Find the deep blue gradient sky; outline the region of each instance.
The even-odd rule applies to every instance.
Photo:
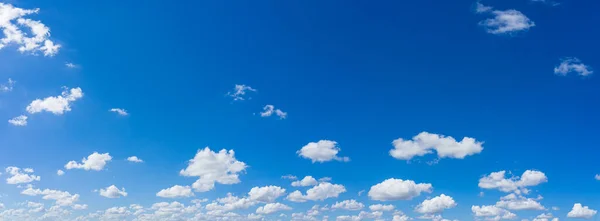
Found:
[[[207,146],[214,150],[233,149],[237,160],[245,162],[249,167],[240,176],[241,183],[230,185],[217,184],[214,190],[175,200],[188,205],[191,199],[224,197],[229,192],[242,197],[254,186],[276,185],[287,189],[287,193],[297,190],[282,175],[332,177],[331,183],[344,185],[347,191],[338,197],[315,202],[295,203],[282,198],[278,200],[294,209],[282,213],[303,212],[316,204],[323,205],[353,198],[367,205],[379,203],[366,196],[370,187],[389,178],[394,178],[432,184],[434,189],[413,199],[387,202],[416,220],[414,207],[425,199],[445,194],[453,197],[458,206],[443,211],[443,218],[475,221],[471,205],[493,205],[506,193],[478,188],[479,179],[492,172],[507,170],[518,176],[527,170],[540,170],[547,176],[548,182],[531,188],[530,197],[544,196],[541,202],[549,211],[514,211],[520,219],[531,219],[543,212],[550,212],[564,221],[574,203],[600,209],[600,182],[593,178],[600,170],[598,140],[600,80],[594,74],[583,77],[573,73],[561,77],[552,71],[566,57],[576,57],[591,68],[598,67],[600,2],[590,0],[561,2],[558,6],[525,0],[489,0],[481,2],[498,10],[517,9],[536,24],[528,30],[500,35],[487,33],[478,23],[491,15],[474,13],[476,2],[471,0],[445,1],[424,0],[416,1],[189,1],[185,2],[149,1],[50,1],[16,0],[7,2],[21,8],[40,8],[39,14],[30,17],[51,27],[51,39],[63,45],[58,54],[52,57],[17,52],[15,45],[0,49],[0,80],[17,80],[13,91],[0,93],[0,115],[7,119],[26,113],[24,108],[35,99],[59,95],[63,86],[81,88],[85,96],[71,105],[72,110],[62,115],[41,113],[29,116],[27,127],[18,127],[7,123],[0,127],[0,167],[33,168],[42,180],[31,183],[37,188],[51,188],[81,194],[80,203],[89,205],[88,210],[72,212],[74,217],[115,206],[128,206],[135,203],[148,207],[157,202],[172,201],[155,196],[158,191],[176,185],[191,185],[197,178],[178,175],[198,150]],[[399,138],[410,139],[422,131],[454,137],[458,140],[468,136],[483,142],[483,152],[460,159],[443,158],[436,164],[428,164],[436,155],[418,157],[408,162],[391,157],[392,141]],[[351,161],[315,163],[298,156],[297,151],[307,143],[334,139],[341,149],[339,155],[350,157]],[[79,160],[95,152],[110,154],[113,158],[102,171],[69,170],[62,176],[55,175],[69,160]],[[44,202],[49,208],[53,202],[21,194],[22,188],[4,182],[0,184],[0,202],[8,209],[26,201]],[[246,100],[234,102],[227,94],[236,84],[246,84],[258,90]],[[116,199],[103,198],[91,190],[113,185],[126,188],[129,196]],[[259,117],[265,104],[272,104],[288,113],[287,119]],[[358,211],[336,211],[329,213],[331,221],[338,215],[357,215]],[[126,109],[130,116],[119,116],[106,110],[117,107]],[[126,162],[126,158],[135,155],[144,160],[141,164]],[[255,212],[253,208],[233,212],[244,215]],[[66,61],[78,64],[76,68],[65,67]],[[266,216],[267,220],[280,218],[277,214]],[[391,220],[391,213],[384,213],[383,219]],[[3,169],[2,179],[10,177]]]

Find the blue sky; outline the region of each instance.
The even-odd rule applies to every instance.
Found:
[[[597,1],[504,0],[461,1],[240,1],[236,2],[208,1],[169,3],[162,1],[53,1],[9,0],[0,4],[0,113],[8,122],[0,128],[0,220],[422,220],[558,220],[597,219],[596,211],[600,206],[596,138],[600,121],[598,99],[600,81],[595,75],[600,35],[593,27],[598,25]],[[127,160],[134,155],[143,162]],[[297,180],[281,177],[292,174]]]

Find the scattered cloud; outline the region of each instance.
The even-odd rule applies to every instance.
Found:
[[[297,180],[297,177],[293,175],[287,174],[289,175],[285,175],[280,178],[284,179],[293,180]]]
[[[590,209],[588,206],[581,206],[583,205],[579,203],[575,203],[572,209],[567,215],[567,217],[572,218],[577,218],[590,219],[597,214],[597,210]]]
[[[280,211],[287,210],[291,210],[292,208],[286,205],[279,203],[270,203],[258,208],[257,207],[256,213],[259,214],[271,214]]]
[[[294,202],[305,202],[308,200],[316,201],[318,200],[322,201],[328,198],[336,198],[342,193],[347,192],[343,185],[327,183],[321,183],[317,185],[306,191],[306,195],[304,195],[298,190],[291,193],[287,196],[287,199]]]
[[[529,19],[529,18],[519,11],[513,9],[507,10],[493,10],[493,8],[489,6],[484,5],[477,1],[475,11],[480,14],[487,13],[493,15],[494,17],[479,22],[479,25],[483,26],[487,31],[488,33],[495,34],[513,34],[519,32],[528,30],[536,25],[535,23]]]
[[[393,211],[395,208],[395,206],[390,204],[391,205],[377,204],[373,204],[375,205],[370,205],[369,208],[372,211]]]
[[[476,6],[475,11],[477,13],[482,13],[491,11],[493,8],[494,7],[484,5],[480,2],[478,2],[480,1],[476,2]]]
[[[126,197],[127,195],[127,193],[124,188],[119,189],[119,188],[114,185],[112,185],[104,189],[100,189],[99,192],[100,195],[105,197],[108,198],[115,198]]]
[[[19,115],[21,116],[18,116],[8,120],[9,123],[15,126],[25,126],[27,125],[27,121],[28,117],[24,115]]]
[[[64,175],[66,173],[64,171],[59,169],[58,171],[57,169],[57,175],[60,176]]]
[[[156,195],[156,196],[166,198],[185,198],[194,196],[194,194],[189,186],[185,186],[175,185],[175,186],[165,189],[159,191]]]
[[[31,20],[23,17],[30,15],[39,13],[39,9],[24,9],[15,7],[10,4],[0,3],[0,30],[2,30],[4,37],[0,38],[0,50],[7,46],[16,45],[21,53],[30,53],[35,54],[38,52],[42,52],[46,56],[54,56],[58,51],[61,45],[55,43],[49,39],[50,35],[50,29],[40,21]],[[30,32],[23,31],[22,28],[26,28],[30,30]]]
[[[73,195],[68,192],[64,191],[47,189],[42,190],[40,189],[34,189],[30,187],[21,192],[21,194],[31,196],[35,196],[39,195],[43,196],[42,199],[49,200],[54,200],[57,206],[70,206],[72,205],[79,200],[79,194],[75,194]]]
[[[233,91],[228,92],[227,95],[233,98],[234,101],[240,101],[245,100],[247,99],[246,94],[248,92],[257,92],[257,90],[249,86],[242,84],[240,85],[236,84]]]
[[[405,200],[409,200],[420,195],[423,191],[428,193],[432,192],[432,185],[428,183],[420,183],[418,184],[411,180],[406,180],[390,178],[371,187],[368,193],[369,199],[380,201]]]
[[[140,163],[144,162],[144,161],[136,156],[131,156],[127,158],[127,161],[136,163]]]
[[[311,142],[306,145],[296,152],[298,155],[304,158],[312,160],[313,163],[320,162],[318,163],[326,162],[334,160],[338,161],[347,162],[350,160],[349,157],[341,157],[337,156],[337,155],[341,149],[337,146],[337,142],[328,140],[321,140],[317,142]]]
[[[483,206],[472,206],[471,209],[475,217],[483,217],[487,219],[485,220],[492,220],[511,219],[515,219],[517,216],[513,213],[505,209],[498,207],[494,205],[487,205]]]
[[[35,171],[34,170],[30,168],[21,169],[17,167],[12,166],[5,168],[5,171],[11,176],[6,179],[7,184],[19,184],[30,183],[34,181],[40,181],[42,177],[31,174]]]
[[[86,158],[84,157],[81,161],[81,163],[77,163],[76,161],[70,161],[64,166],[66,170],[75,169],[79,169],[90,170],[99,171],[103,169],[108,162],[112,160],[112,157],[107,153],[99,154],[98,152],[94,152]]]
[[[543,183],[546,183],[548,180],[546,176],[543,172],[534,170],[527,170],[519,177],[505,178],[506,171],[502,171],[494,172],[481,178],[480,178],[478,186],[484,189],[497,189],[503,192],[514,192],[519,193],[524,192],[528,192],[527,187],[536,186]]]
[[[66,62],[68,63],[65,63],[65,66],[68,68],[76,68],[79,66],[75,64],[70,62]]]
[[[337,202],[331,206],[331,209],[335,209],[352,210],[361,210],[365,207],[364,204],[360,203],[353,199],[349,200],[345,200],[341,202]]]
[[[248,196],[249,199],[255,201],[265,203],[271,203],[275,201],[279,197],[283,196],[286,191],[285,189],[277,186],[266,186],[262,187],[254,187],[249,191]]]
[[[431,199],[424,200],[421,204],[418,205],[415,209],[418,213],[429,214],[434,214],[441,213],[443,210],[453,208],[457,205],[453,198],[449,196],[442,194],[439,196],[437,196]]]
[[[13,90],[14,86],[16,83],[16,81],[15,81],[10,78],[8,78],[7,83],[3,84],[0,84],[0,92],[9,92]]]
[[[58,96],[52,96],[42,99],[37,99],[31,102],[26,108],[28,113],[33,114],[45,111],[50,112],[56,115],[61,115],[67,112],[71,111],[71,103],[83,97],[83,93],[80,87],[69,89],[64,86],[64,91]]]
[[[269,104],[270,105],[265,105],[263,108],[263,112],[260,113],[261,117],[269,117],[273,115],[274,114],[280,118],[280,119],[284,119],[287,118],[287,112],[283,112],[283,111],[279,109],[275,109],[275,107],[274,106]]]
[[[240,182],[239,177],[239,173],[244,172],[247,166],[244,162],[239,161],[235,158],[235,154],[233,150],[228,151],[224,149],[216,153],[207,147],[198,151],[193,159],[189,160],[187,168],[180,171],[180,175],[191,177],[199,177],[197,181],[193,183],[192,187],[198,192],[204,192],[212,190],[214,187],[215,182],[222,184],[235,184]]]
[[[394,149],[390,150],[389,153],[394,158],[402,160],[409,160],[417,156],[423,156],[431,153],[435,150],[439,158],[449,158],[462,159],[468,156],[480,153],[483,149],[483,142],[477,141],[473,138],[465,137],[458,143],[453,137],[436,134],[432,134],[427,132],[421,132],[410,140],[406,140],[399,138],[392,142]]]
[[[554,68],[554,73],[561,76],[565,76],[570,73],[575,73],[580,76],[584,76],[583,77],[591,75],[594,71],[590,67],[582,63],[578,58],[571,57],[569,58],[564,58],[559,65]]]
[[[128,116],[129,114],[125,109],[117,108],[113,108],[109,110],[109,112],[113,112],[116,113],[121,116]]]
[[[508,195],[500,198],[502,199],[496,203],[496,206],[501,208],[505,208],[511,210],[545,210],[544,206],[541,205],[537,200],[532,198],[528,198],[512,193]]]
[[[314,186],[318,184],[318,181],[314,178],[311,176],[306,176],[301,180],[295,181],[290,184],[295,187],[299,187]]]

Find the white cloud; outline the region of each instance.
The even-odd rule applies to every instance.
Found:
[[[600,174],[596,174],[595,177],[596,180],[600,180]]]
[[[390,178],[382,182],[371,187],[367,195],[373,200],[383,201],[400,200],[409,200],[421,194],[421,192],[432,192],[432,185],[428,183],[421,183],[417,184],[411,180],[406,180]]]
[[[372,211],[391,211],[395,209],[395,206],[390,204],[391,205],[375,204],[374,205],[370,205],[369,208]]]
[[[284,179],[293,180],[297,180],[297,177],[293,175],[287,174],[289,175],[285,175],[280,178]]]
[[[32,174],[30,174],[34,172],[33,170],[29,168],[21,169],[17,167],[11,166],[12,167],[8,167],[4,170],[11,175],[10,177],[6,179],[8,185],[9,184],[17,184],[30,183],[34,181],[40,181],[42,177]]]
[[[44,24],[39,21],[23,18],[26,16],[39,13],[39,9],[24,9],[15,7],[9,4],[0,3],[0,30],[3,30],[4,37],[0,39],[0,49],[13,44],[18,46],[18,50],[22,53],[28,52],[29,53],[36,54],[36,52],[41,52],[46,56],[54,56],[58,51],[61,46],[48,39],[50,35],[50,29]],[[31,31],[28,33],[20,29],[24,27],[27,28]]]
[[[452,208],[456,206],[457,205],[453,198],[449,196],[442,194],[439,196],[437,196],[431,199],[424,200],[424,201],[415,208],[415,211],[425,214],[432,214],[441,213],[443,210]]]
[[[287,116],[287,112],[283,112],[283,111],[279,109],[275,109],[275,107],[274,106],[269,104],[270,105],[265,105],[263,108],[263,112],[260,113],[261,117],[269,117],[273,115],[274,114],[280,118],[281,119],[285,119]]]
[[[144,162],[144,161],[136,156],[131,156],[127,158],[127,162],[128,161],[136,163],[140,163]]]
[[[569,73],[573,72],[581,76],[588,76],[592,74],[593,73],[592,68],[584,64],[578,59],[573,57],[574,58],[564,58],[559,66],[554,67],[554,73],[558,75],[565,76]]]
[[[487,205],[483,206],[472,206],[471,209],[475,217],[486,217],[486,220],[495,220],[508,219],[512,219],[516,218],[516,214],[513,213],[505,209],[497,207],[498,206],[492,205]]]
[[[394,215],[392,219],[392,221],[407,221],[412,219],[406,215]]]
[[[27,112],[31,114],[38,113],[44,111],[50,112],[56,115],[61,115],[67,112],[71,111],[71,103],[83,97],[83,93],[80,87],[69,89],[64,87],[65,90],[58,96],[52,96],[42,99],[37,99],[31,102],[26,108]]]
[[[108,111],[111,112],[112,112],[116,113],[121,116],[128,116],[129,114],[125,109],[119,108],[112,108]]]
[[[512,193],[508,195],[500,198],[502,199],[496,203],[497,208],[498,207],[505,208],[511,210],[545,210],[545,209],[540,203],[535,200],[537,199],[527,198]]]
[[[246,92],[256,92],[257,90],[249,86],[245,85],[240,85],[236,84],[233,91],[227,93],[228,96],[232,97],[234,101],[243,100],[247,99],[245,98]]]
[[[495,34],[510,34],[518,32],[527,30],[535,26],[535,23],[529,19],[529,18],[519,11],[513,9],[501,11],[502,10],[495,10],[491,11],[491,7],[489,8],[484,8],[488,6],[484,6],[483,8],[478,7],[476,10],[478,13],[489,12],[494,16],[494,18],[490,18],[480,22],[479,25],[485,27],[488,33]]]
[[[482,3],[478,2],[476,2],[476,6],[475,11],[477,13],[482,13],[491,11],[494,8],[492,7],[483,5]]]
[[[59,169],[58,171],[57,169],[57,175],[60,176],[64,175],[66,173],[64,171]]]
[[[79,66],[75,64],[70,62],[66,62],[68,63],[65,63],[65,66],[69,68],[75,68]]]
[[[556,218],[553,218],[553,215],[550,213],[542,213],[532,220],[533,221],[557,221],[560,219]]]
[[[176,185],[169,188],[160,190],[156,195],[156,196],[166,198],[179,198],[190,197],[194,196],[194,194],[189,186],[184,186]]]
[[[259,214],[271,214],[280,211],[287,210],[291,210],[292,208],[286,205],[279,203],[270,203],[258,208],[257,207],[256,213]]]
[[[108,162],[112,160],[112,157],[107,153],[100,154],[96,152],[94,152],[86,158],[82,159],[81,163],[77,163],[76,161],[69,161],[64,167],[68,170],[73,169],[77,169],[92,170],[99,171],[103,169]]]
[[[427,132],[421,132],[410,140],[406,140],[399,138],[393,141],[394,149],[390,150],[389,153],[392,157],[402,160],[409,160],[416,156],[421,156],[432,153],[432,149],[436,151],[439,158],[450,158],[463,159],[464,157],[480,153],[483,149],[482,142],[477,141],[473,138],[465,137],[458,143],[453,137],[436,134],[432,134]]]
[[[371,220],[379,220],[379,218],[384,214],[380,211],[370,212],[361,211],[358,215],[350,216],[346,215],[338,216],[336,217],[336,221],[352,221]]]
[[[205,208],[206,210],[213,211],[227,212],[229,211],[241,209],[246,209],[257,204],[258,202],[259,201],[255,201],[248,198],[241,198],[231,195],[233,194],[228,193],[226,197],[217,199],[216,202],[211,203],[206,205]]]
[[[9,77],[6,84],[0,84],[0,92],[9,92],[13,90],[14,84],[17,82],[15,81],[10,78]]]
[[[540,171],[532,170],[527,170],[522,174],[520,178],[518,177],[505,178],[506,171],[502,171],[494,172],[481,178],[480,178],[478,186],[484,189],[497,189],[503,192],[514,192],[518,193],[522,192],[527,192],[526,187],[535,186],[548,181],[548,180],[544,173]]]
[[[27,121],[28,117],[24,115],[19,115],[21,116],[18,116],[8,120],[9,123],[16,126],[25,126],[27,125]]]
[[[228,151],[224,149],[216,153],[212,151],[207,147],[205,149],[199,150],[193,159],[189,160],[187,168],[180,171],[180,174],[184,176],[190,176],[199,177],[197,181],[192,186],[197,192],[205,192],[213,189],[215,182],[222,184],[235,184],[240,182],[239,177],[239,173],[244,172],[247,166],[244,162],[239,161],[235,158],[235,154],[233,150]]]
[[[295,181],[290,184],[295,187],[299,187],[314,186],[318,184],[318,181],[314,178],[311,176],[306,176],[301,180]]]
[[[328,140],[321,140],[317,142],[311,142],[306,145],[296,152],[300,156],[304,158],[312,160],[313,163],[320,162],[320,163],[335,160],[344,162],[348,162],[350,159],[347,157],[341,157],[337,156],[337,155],[341,149],[337,146],[337,142]]]
[[[120,189],[114,185],[112,185],[104,189],[100,189],[99,192],[100,195],[105,197],[108,198],[120,198],[121,196],[125,197],[128,195],[124,188]]]
[[[69,192],[56,190],[46,189],[42,190],[29,187],[21,192],[21,194],[26,195],[32,196],[43,195],[42,199],[49,200],[54,200],[57,206],[68,206],[72,205],[79,200],[79,194],[71,195]]]
[[[328,198],[335,198],[339,196],[338,195],[347,191],[343,185],[327,183],[321,183],[316,186],[312,187],[311,189],[307,190],[306,195],[304,195],[299,191],[294,191],[288,195],[287,199],[294,202],[304,202],[308,200],[316,201],[319,200],[323,201]]]
[[[332,209],[336,209],[353,210],[361,210],[365,207],[364,204],[361,203],[356,201],[357,200],[351,199],[353,200],[345,200],[341,202],[337,202],[331,206]]]
[[[273,202],[284,194],[286,190],[283,188],[276,186],[266,186],[262,187],[254,187],[249,191],[248,195],[250,200],[266,203],[271,203]]]
[[[572,209],[567,215],[567,217],[572,218],[579,218],[590,219],[598,212],[595,210],[591,209],[587,206],[581,206],[583,205],[579,203],[575,203]]]

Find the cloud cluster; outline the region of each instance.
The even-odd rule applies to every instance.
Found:
[[[34,181],[40,181],[42,177],[31,174],[35,171],[34,170],[30,168],[21,169],[17,167],[12,166],[5,168],[5,171],[11,176],[6,179],[7,184],[19,184],[30,183]]]
[[[81,161],[81,163],[79,163],[75,161],[70,161],[64,166],[66,170],[77,169],[90,170],[99,171],[103,169],[106,165],[108,162],[112,160],[112,157],[107,153],[99,154],[98,152],[94,152],[86,158],[85,156]]]
[[[52,113],[56,115],[61,115],[65,113],[71,111],[71,103],[83,97],[83,93],[80,87],[68,89],[64,86],[64,90],[60,95],[47,97],[43,99],[37,99],[33,101],[26,107],[26,111],[31,114],[39,113],[44,111]]]
[[[528,192],[528,189],[526,187],[536,186],[543,183],[547,182],[548,180],[546,176],[543,172],[534,170],[527,170],[520,177],[514,177],[506,178],[506,171],[493,172],[481,178],[480,178],[478,186],[484,189],[497,189],[503,192],[514,192],[519,193],[524,192]]]
[[[337,142],[329,140],[321,140],[317,142],[311,142],[304,146],[299,150],[297,152],[298,155],[303,158],[310,159],[314,163],[318,162],[321,163],[330,161],[334,160],[338,161],[347,162],[351,159],[348,157],[341,157],[337,155],[341,150],[338,146]]]
[[[32,20],[24,17],[39,13],[39,9],[24,9],[15,7],[9,4],[0,3],[0,29],[4,35],[0,40],[0,50],[7,46],[16,45],[21,53],[30,53],[34,54],[41,51],[45,56],[54,56],[58,51],[61,45],[55,43],[49,39],[50,35],[50,29],[40,21]],[[27,28],[30,31],[25,31],[21,28]]]
[[[394,149],[390,150],[389,153],[392,157],[402,160],[409,160],[417,156],[423,156],[431,153],[435,150],[439,158],[451,158],[462,159],[468,156],[480,153],[483,149],[483,142],[478,141],[473,138],[468,137],[464,137],[460,142],[456,141],[453,137],[425,132],[421,132],[410,140],[405,140],[402,138],[398,138],[392,142]]]
[[[275,109],[274,105],[272,105],[268,104],[263,107],[263,112],[260,113],[260,116],[263,117],[269,117],[273,115],[274,114],[280,118],[280,119],[284,119],[287,118],[287,112],[284,112],[280,109]]]
[[[324,182],[317,185],[307,190],[305,195],[301,193],[301,192],[297,190],[291,193],[287,197],[287,199],[294,202],[305,202],[309,200],[315,201],[320,200],[320,201],[324,200],[328,198],[336,198],[342,193],[346,192],[346,188],[342,185]]]
[[[418,184],[411,180],[406,180],[390,178],[371,187],[367,195],[373,200],[383,201],[402,200],[409,200],[419,195],[423,192],[431,193],[433,189],[432,185],[428,183],[420,183]]]
[[[207,147],[198,151],[193,159],[189,160],[188,165],[186,168],[180,171],[180,175],[191,177],[199,177],[192,185],[195,191],[200,192],[205,192],[213,189],[215,184],[215,183],[226,184],[235,184],[240,182],[239,177],[239,173],[244,172],[247,166],[244,162],[239,161],[235,158],[235,154],[233,150],[228,151],[224,149],[216,153],[211,150]]]

